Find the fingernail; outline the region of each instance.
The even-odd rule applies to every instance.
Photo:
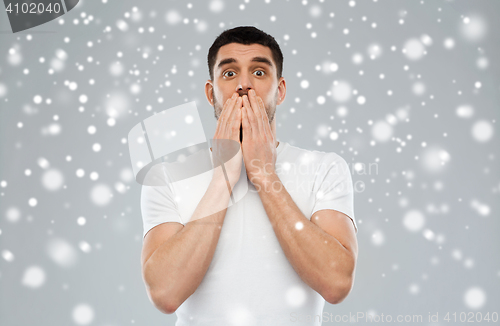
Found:
[[[237,93],[233,93],[232,98],[234,99],[236,97]]]
[[[255,91],[252,89],[248,92],[253,95],[255,94]]]

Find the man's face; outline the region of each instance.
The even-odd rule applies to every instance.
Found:
[[[211,93],[216,119],[218,119],[223,109],[224,103],[236,92],[241,96],[248,95],[248,89],[254,89],[256,95],[261,97],[264,103],[270,124],[274,119],[276,108],[284,99],[284,77],[277,80],[275,63],[272,58],[272,52],[268,47],[258,44],[245,45],[237,43],[231,43],[221,47],[218,52],[214,68],[214,79],[211,89]],[[208,81],[207,86],[212,83]]]

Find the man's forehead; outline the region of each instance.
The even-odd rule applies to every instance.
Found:
[[[263,57],[268,59],[274,67],[274,63],[271,50],[267,47],[260,44],[252,44],[248,45],[237,43],[231,43],[223,46],[219,49],[217,56],[216,65],[216,69],[221,61],[232,58],[237,60],[240,63],[250,61],[255,57]]]

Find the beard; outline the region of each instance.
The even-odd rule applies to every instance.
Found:
[[[270,102],[272,103],[264,103],[265,109],[269,122],[270,126],[273,121],[275,117],[277,99],[278,95],[278,89],[275,94],[274,99]],[[214,95],[213,88],[212,91],[212,97],[214,101],[214,115],[217,120],[218,120],[221,114],[223,109],[223,105],[217,101],[216,97]],[[247,92],[239,92],[240,97],[241,96],[245,95],[249,96]],[[242,126],[240,126],[240,135],[242,135]]]

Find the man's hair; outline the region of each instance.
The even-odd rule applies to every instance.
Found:
[[[255,44],[260,44],[269,48],[270,48],[276,67],[278,80],[282,77],[283,59],[283,55],[279,46],[274,37],[252,26],[239,26],[222,32],[215,40],[209,50],[207,58],[210,78],[213,82],[214,78],[214,67],[218,51],[224,45],[232,43],[238,43],[246,45]]]

